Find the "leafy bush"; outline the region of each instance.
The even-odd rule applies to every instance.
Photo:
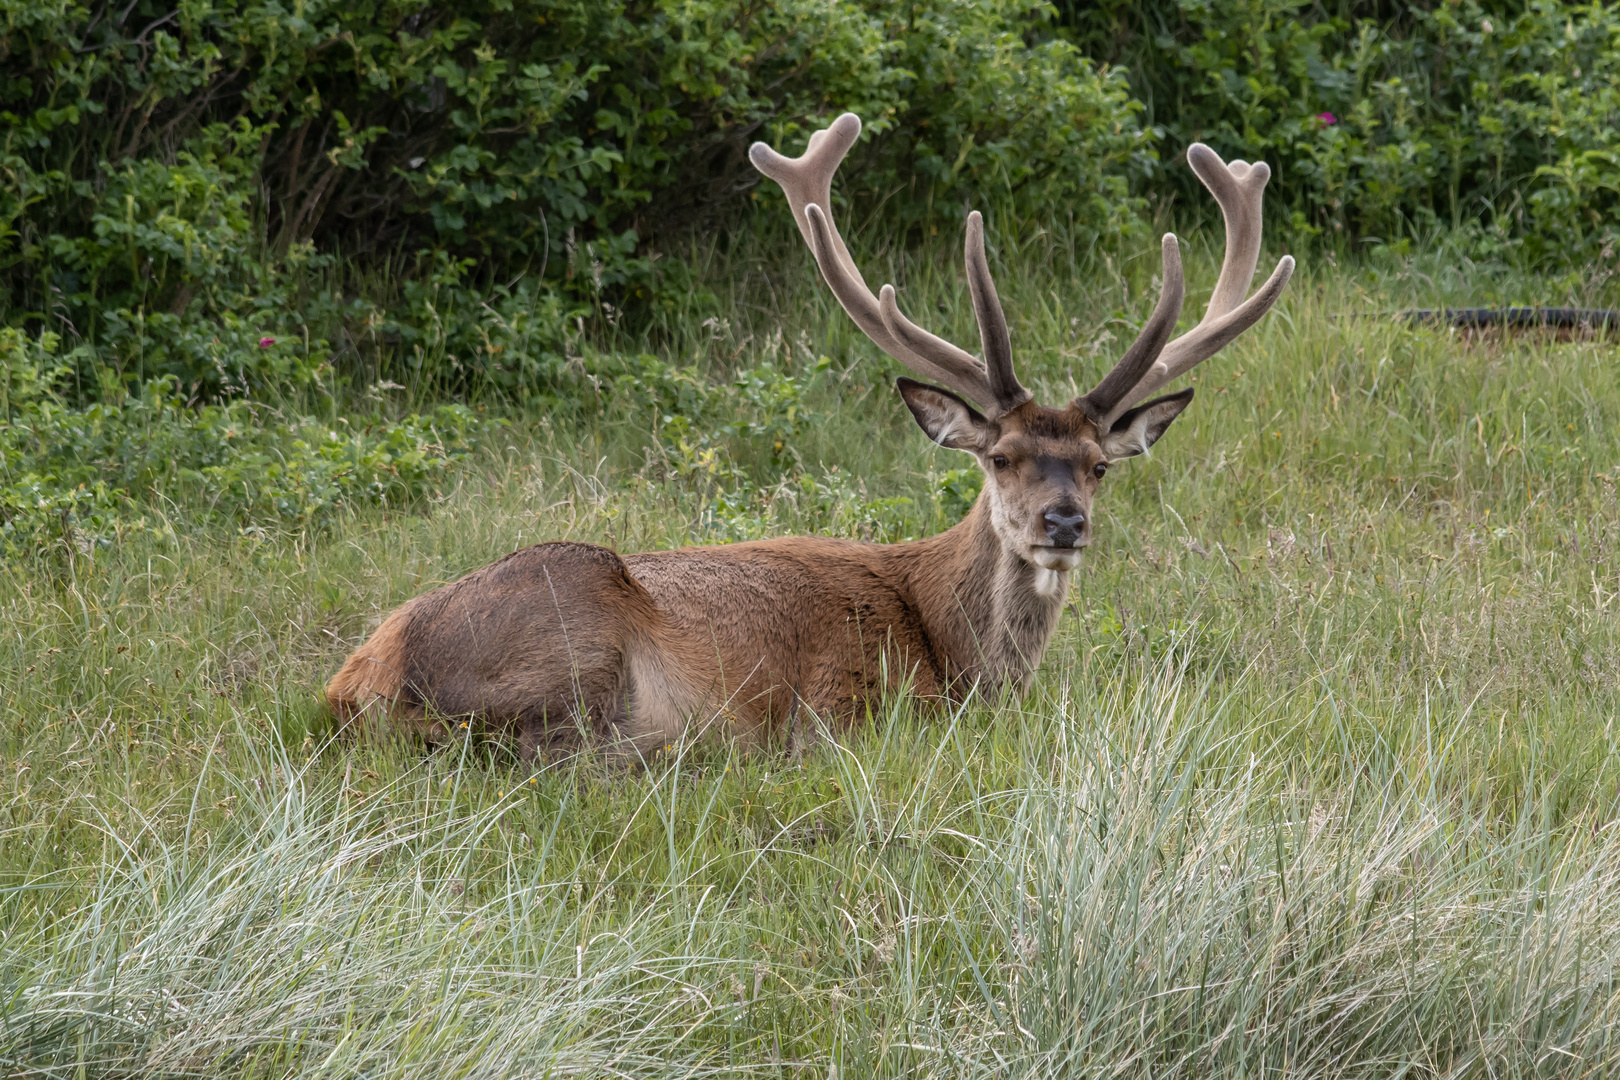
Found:
[[[931,0],[906,7],[807,0],[519,0],[447,5],[413,0],[268,6],[239,1],[201,7],[137,0],[116,10],[65,0],[19,0],[7,9],[0,105],[11,128],[0,149],[0,295],[7,325],[45,328],[93,349],[81,361],[111,370],[125,386],[173,375],[191,396],[241,394],[270,383],[309,384],[337,358],[352,367],[367,350],[458,385],[487,379],[506,391],[541,384],[554,367],[567,321],[645,304],[659,283],[650,246],[693,222],[744,210],[737,198],[757,181],[744,156],[748,141],[763,134],[788,145],[844,107],[866,115],[875,135],[850,171],[856,184],[895,199],[914,223],[988,189],[1029,213],[1070,215],[1096,233],[1134,220],[1127,174],[1147,166],[1146,143],[1119,75],[1099,71],[1046,25],[1048,8],[1034,0]],[[335,254],[402,278],[384,311],[308,290]],[[536,311],[524,327],[510,304],[474,330],[448,330],[445,296],[476,285],[477,301],[520,296]],[[498,337],[509,333],[543,345],[511,364]],[[79,381],[94,395],[105,382],[98,374]],[[454,304],[458,319],[480,307]]]
[[[671,364],[651,355],[595,355],[582,361],[584,376],[616,414],[653,433],[647,465],[653,472],[682,481],[688,487],[705,495],[749,493],[762,485],[777,482],[803,464],[795,442],[806,421],[804,397],[808,381],[787,374],[769,361],[740,371],[728,382],[714,381],[696,367]],[[812,380],[831,363],[825,359],[809,375]]]
[[[948,469],[940,478],[936,487],[936,493],[942,513],[953,522],[966,516],[981,492],[984,475],[978,468]]]
[[[344,506],[408,501],[430,493],[449,468],[468,454],[487,425],[463,405],[442,405],[429,416],[412,414],[393,422],[291,417],[246,400],[188,408],[171,377],[147,381],[136,395],[72,409],[54,392],[53,381],[69,369],[55,362],[59,341],[50,333],[31,340],[12,328],[0,329],[0,366],[7,390],[5,423],[0,424],[0,550],[10,555],[61,549],[88,553],[123,530],[156,528],[149,500],[155,494],[186,501],[203,520],[323,527]]]
[[[757,186],[744,149],[759,136],[792,151],[833,112],[856,108],[870,131],[845,170],[843,192],[915,234],[950,224],[968,201],[996,203],[999,226],[1072,220],[1078,237],[1120,235],[1141,225],[1142,196],[1193,183],[1185,170],[1154,165],[1195,137],[1276,164],[1275,199],[1300,232],[1395,240],[1444,225],[1463,230],[1479,251],[1569,265],[1608,250],[1620,189],[1613,121],[1620,91],[1620,15],[1612,6],[1452,0],[1428,8],[1408,2],[1269,0],[1064,3],[1060,27],[1040,0],[830,3],[826,0],[521,0],[448,5],[412,0],[267,8],[242,1],[200,8],[140,0],[114,11],[69,0],[16,0],[0,37],[0,106],[9,126],[0,154],[0,323],[62,336],[76,400],[92,400],[171,375],[189,400],[213,401],[348,376],[554,398],[573,336],[643,314],[691,276],[659,254],[695,223],[748,225],[749,190],[780,220],[774,186]]]
[[[1122,71],[1098,67],[1063,39],[1026,41],[1044,26],[1050,7],[1040,0],[1008,0],[991,4],[937,0],[923,5],[869,5],[882,24],[896,75],[892,93],[865,106],[872,136],[843,171],[845,189],[861,199],[890,200],[886,210],[899,225],[922,225],[942,217],[956,222],[965,216],[966,207],[996,200],[1003,214],[1079,223],[1081,235],[1115,234],[1136,229],[1142,201],[1132,193],[1131,182],[1151,167],[1149,133],[1141,131]],[[826,116],[769,124],[770,141],[795,153]]]
[[[1098,56],[1129,66],[1133,92],[1147,104],[1147,122],[1163,130],[1168,150],[1204,138],[1228,154],[1267,159],[1275,167],[1272,201],[1291,210],[1297,229],[1393,240],[1446,227],[1467,231],[1481,252],[1565,265],[1604,254],[1620,233],[1620,160],[1615,118],[1620,109],[1620,8],[1602,3],[1521,2],[1348,0],[1327,5],[1298,0],[1159,0],[1081,4],[1068,0],[1063,17],[1078,42]],[[1184,170],[1171,170],[1166,180],[1193,192]]]
[[[711,501],[718,531],[739,535],[779,497],[812,509],[845,480],[804,478],[796,447],[803,381],[764,364],[716,385],[690,368],[613,350],[670,311],[694,323],[702,282],[671,251],[693,227],[786,229],[776,187],[757,184],[744,150],[757,137],[793,152],[832,115],[850,107],[869,123],[840,180],[840,196],[883,209],[885,227],[913,238],[955,225],[968,203],[992,205],[1002,230],[1063,224],[1076,240],[1132,234],[1144,224],[1145,197],[1193,180],[1154,161],[1196,137],[1277,166],[1273,202],[1303,234],[1397,242],[1448,226],[1477,254],[1569,267],[1613,256],[1620,205],[1620,8],[1541,1],[1445,0],[1430,9],[1405,0],[1152,0],[1052,7],[1040,0],[858,0],[507,0],[187,5],[11,0],[0,37],[0,456],[0,522],[9,550],[60,540],[64,551],[142,520],[150,493],[195,490],[219,520],[321,523],[345,503],[416,498],[476,441],[483,424],[463,408],[395,420],[309,420],[293,402],[355,402],[368,414],[384,388],[406,387],[415,399],[485,393],[575,416],[611,405],[653,420],[655,462]],[[954,517],[969,503],[974,476],[952,474],[938,490],[940,512]],[[859,529],[887,536],[893,515],[874,503]]]

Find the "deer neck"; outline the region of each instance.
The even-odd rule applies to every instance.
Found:
[[[938,535],[894,547],[895,555],[902,563],[912,599],[936,648],[946,655],[953,675],[966,685],[977,681],[990,690],[1005,686],[1024,690],[1048,646],[1067,595],[1070,573],[1036,567],[1003,541],[994,526],[994,495],[988,486],[961,523]]]

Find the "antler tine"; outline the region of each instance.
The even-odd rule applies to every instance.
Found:
[[[1276,303],[1295,266],[1293,256],[1284,256],[1266,283],[1252,296],[1244,300],[1257,264],[1261,241],[1263,192],[1271,172],[1264,162],[1251,165],[1238,159],[1228,164],[1204,143],[1194,143],[1187,151],[1188,163],[1221,207],[1226,230],[1226,252],[1214,292],[1200,324],[1165,346],[1158,358],[1137,383],[1108,412],[1101,425],[1106,430],[1131,406],[1214,354],[1256,322]]]
[[[890,333],[920,357],[959,378],[981,380],[982,388],[971,396],[983,403],[992,415],[1000,415],[1030,400],[1033,395],[1018,382],[1012,366],[1010,335],[984,252],[982,215],[975,211],[969,215],[965,243],[965,259],[970,289],[986,359],[983,367],[971,354],[915,325],[898,308],[894,286],[885,284],[880,291],[880,313]]]
[[[1010,335],[985,253],[983,218],[977,210],[968,215],[965,240],[965,263],[976,319],[979,326],[987,376],[998,406],[1003,412],[1031,400],[1032,394],[1019,383],[1013,365]]]
[[[782,187],[789,200],[793,218],[807,244],[814,248],[814,240],[805,207],[814,204],[830,210],[830,188],[832,179],[843,159],[859,137],[862,123],[854,113],[844,113],[826,128],[812,133],[805,151],[798,159],[787,158],[761,141],[750,146],[749,156],[756,169]],[[832,248],[844,270],[865,285],[841,238],[834,228]]]
[[[1179,317],[1185,296],[1184,279],[1177,238],[1167,232],[1162,239],[1162,278],[1161,293],[1155,308],[1136,339],[1116,365],[1095,388],[1074,403],[1092,419],[1101,423],[1140,381],[1160,356]],[[1099,425],[1105,432],[1111,427],[1111,419]]]
[[[894,286],[886,283],[879,292],[879,312],[887,331],[918,359],[935,372],[939,381],[987,407],[993,407],[996,400],[983,368],[975,356],[915,325],[898,308]]]
[[[830,185],[837,168],[860,134],[861,122],[853,113],[844,113],[828,127],[811,135],[805,154],[796,159],[783,156],[760,141],[750,147],[750,160],[761,173],[779,183],[788,197],[793,216],[834,295],[860,329],[885,352],[914,371],[984,406],[995,406],[999,400],[984,366],[972,355],[906,321],[902,315],[891,327],[880,303],[867,286],[830,216]]]
[[[881,289],[883,300],[874,298],[858,274],[828,272],[833,239],[838,235],[818,204],[808,204],[806,216],[811,225],[812,249],[834,294],[860,328],[888,354],[916,372],[982,405],[993,406],[996,400],[982,365],[971,354],[907,321],[894,305],[892,284]]]

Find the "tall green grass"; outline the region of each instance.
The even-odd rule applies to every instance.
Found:
[[[0,1055],[18,1076],[568,1075],[957,1076],[1598,1076],[1615,1071],[1620,902],[1617,597],[1620,593],[1620,372],[1608,342],[1459,337],[1361,316],[1425,300],[1534,299],[1535,280],[1468,276],[1445,258],[1304,271],[1277,313],[1197,374],[1198,399],[1151,455],[1110,473],[1097,536],[1031,694],[935,712],[902,697],[797,758],[698,741],[629,771],[588,758],[521,767],[503,742],[470,736],[437,750],[335,734],[316,697],[321,682],[388,608],[524,543],[567,536],[630,550],[808,530],[898,539],[947,525],[955,456],[917,434],[887,385],[894,368],[854,336],[803,264],[731,255],[704,269],[726,315],[706,326],[678,309],[644,343],[717,383],[765,362],[798,381],[805,416],[785,468],[744,429],[715,445],[731,470],[689,469],[646,417],[608,402],[592,422],[521,414],[436,502],[351,513],[326,530],[196,528],[184,502],[153,505],[166,523],[109,550],[0,570]],[[1099,375],[1152,305],[1151,267],[1029,241],[997,267],[1026,380],[1055,402]],[[972,341],[954,256],[875,252],[867,263],[925,326]],[[1214,259],[1195,250],[1191,309],[1208,293]]]

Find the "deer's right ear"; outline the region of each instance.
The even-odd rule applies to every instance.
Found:
[[[976,453],[991,447],[999,433],[995,424],[984,417],[963,399],[945,389],[902,377],[897,380],[898,390],[919,425],[931,439],[941,446]]]

